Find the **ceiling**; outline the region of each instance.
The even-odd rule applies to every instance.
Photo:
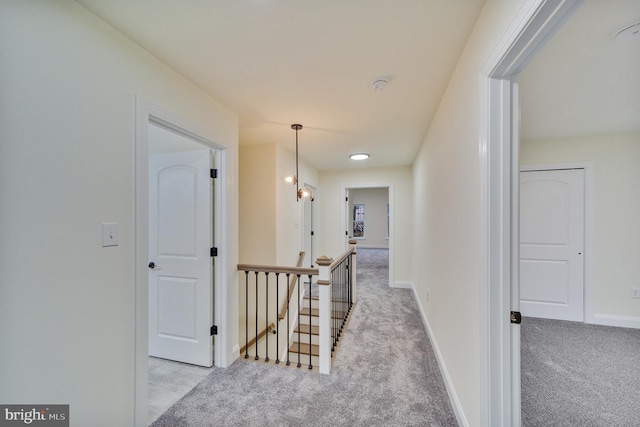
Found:
[[[156,0],[76,0],[82,4],[239,115],[239,137],[241,145],[277,143],[294,150],[295,134],[289,125],[300,122],[304,127],[299,133],[301,157],[320,170],[405,165],[412,164],[459,57],[485,0],[207,0],[160,1]],[[522,118],[522,139],[558,138],[597,133],[640,132],[640,40],[620,44],[613,37],[617,31],[640,20],[640,0],[587,0],[519,76]],[[358,163],[348,159],[349,153],[368,152],[371,159]],[[375,91],[370,84],[380,77],[390,81],[383,91]]]
[[[319,170],[406,165],[412,163],[484,2],[479,0],[206,0],[159,1],[155,0],[77,0],[86,7],[238,114],[240,144],[277,143],[294,150],[295,134],[290,125],[300,122],[304,127],[299,134],[301,156]],[[359,165],[347,158],[353,152],[368,152],[372,157]],[[381,76],[390,82],[383,91],[374,91],[370,83]]]
[[[615,34],[622,29],[640,21],[640,0],[585,0],[582,5],[525,69],[519,77],[521,113],[521,135],[523,140],[557,139],[597,134],[640,132],[640,37],[623,43],[615,39]]]

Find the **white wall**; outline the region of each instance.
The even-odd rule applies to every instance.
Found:
[[[349,194],[349,218],[353,221],[353,204],[365,204],[364,227],[364,234],[363,238],[357,238],[358,243],[358,247],[388,248],[389,244],[387,233],[387,206],[389,198],[389,193],[388,188],[362,188],[358,189],[350,189]],[[348,223],[348,229],[352,236],[353,230],[352,223]]]
[[[67,403],[71,405],[71,426],[126,426],[134,423],[134,199],[135,94],[214,134],[227,146],[229,195],[229,264],[237,264],[237,117],[227,109],[75,2],[55,1],[4,0],[0,7],[0,257],[0,403]],[[101,222],[120,223],[120,246],[101,248]],[[236,272],[229,271],[230,286],[236,287]]]
[[[603,322],[603,318],[635,318],[636,323],[640,328],[640,300],[631,298],[631,287],[640,288],[640,227],[638,223],[640,216],[640,168],[637,164],[640,160],[640,134],[626,134],[594,135],[568,139],[536,141],[525,141],[521,143],[520,161],[522,165],[533,164],[546,164],[588,161],[594,163],[594,258],[595,264],[593,270],[594,304],[595,323]]]
[[[409,165],[389,168],[348,170],[340,171],[324,171],[320,173],[320,177],[322,196],[321,210],[322,214],[321,221],[323,231],[321,235],[321,250],[320,254],[335,258],[346,250],[346,240],[345,231],[347,230],[344,194],[345,189],[363,187],[390,187],[391,233],[394,240],[394,253],[390,252],[390,269],[394,271],[395,276],[393,285],[403,285],[411,283],[412,259],[411,251],[412,233],[411,225],[412,221],[412,170]]]
[[[480,103],[482,86],[486,82],[482,76],[483,66],[513,19],[522,2],[507,0],[488,0],[485,5],[453,74],[413,166],[413,280],[417,295],[430,327],[434,346],[439,354],[441,363],[460,423],[475,426],[483,425],[481,380],[480,307],[485,304],[480,293],[481,197],[480,143],[482,139],[480,119],[485,106]]]

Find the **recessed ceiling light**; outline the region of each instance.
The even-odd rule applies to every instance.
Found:
[[[369,154],[363,153],[355,153],[350,155],[350,159],[353,160],[365,160],[369,158]]]

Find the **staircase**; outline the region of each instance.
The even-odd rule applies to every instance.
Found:
[[[356,241],[350,241],[350,248],[335,260],[324,256],[316,260],[317,268],[271,266],[250,264],[238,264],[238,270],[244,272],[240,277],[240,299],[244,313],[244,323],[239,324],[244,328],[244,346],[240,348],[240,357],[297,367],[306,367],[326,374],[330,373],[332,356],[356,298]]]
[[[319,325],[318,327],[319,320],[318,297],[306,297],[304,299],[300,315],[299,322],[294,332],[289,350],[289,356],[291,363],[299,363],[304,366],[317,366],[319,362]]]

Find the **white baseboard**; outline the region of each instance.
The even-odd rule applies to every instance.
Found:
[[[225,368],[230,366],[237,360],[239,356],[240,346],[241,345],[237,344],[235,345],[234,345],[231,351],[227,356],[228,357],[227,361],[228,363],[224,366],[219,366],[221,367],[225,367]],[[218,366],[217,363],[216,366]]]
[[[599,325],[620,327],[629,328],[640,329],[640,317],[618,316],[613,315],[595,314],[593,317],[593,323]]]
[[[421,315],[427,334],[429,338],[439,366],[447,392],[459,426],[465,427],[469,427],[469,425],[450,377],[438,346],[431,329],[425,313],[415,290],[412,285],[414,297],[420,311]]]
[[[389,286],[392,288],[410,289],[412,290],[414,289],[413,284],[412,282],[396,281]]]

